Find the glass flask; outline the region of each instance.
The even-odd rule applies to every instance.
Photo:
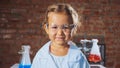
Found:
[[[22,56],[19,64],[19,68],[30,68],[31,66],[30,53],[30,46],[28,45],[23,45],[22,47],[22,51],[19,53],[23,55]]]

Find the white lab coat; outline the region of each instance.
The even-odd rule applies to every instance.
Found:
[[[69,43],[68,43],[70,46],[68,53],[65,57],[65,59],[62,63],[62,68],[90,68],[89,63],[88,64],[87,60],[82,52],[77,48],[75,44]],[[60,68],[58,67],[57,66],[55,62],[54,62],[52,57],[51,56],[50,51],[49,53],[49,48],[51,41],[50,41],[44,45],[37,53],[34,58],[33,61],[31,68]]]

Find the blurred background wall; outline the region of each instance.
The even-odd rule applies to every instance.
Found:
[[[48,5],[54,4],[57,3],[68,3],[72,5],[77,11],[80,17],[81,16],[82,16],[81,21],[83,23],[81,27],[79,28],[78,32],[77,37],[82,36],[97,36],[104,37],[104,39],[102,41],[104,40],[104,43],[106,47],[105,52],[106,53],[105,58],[106,56],[105,66],[108,68],[119,68],[120,66],[120,58],[119,60],[120,54],[120,11],[120,0],[0,0],[0,68],[11,68],[9,67],[16,63],[19,63],[20,57],[21,55],[18,54],[18,51],[20,51],[22,45],[27,44],[31,46],[31,51],[33,52],[31,55],[31,60],[32,60],[35,54],[41,46],[47,42],[48,41],[48,37],[47,36],[41,27],[41,23],[43,22],[44,18],[45,11]],[[78,42],[80,40],[79,38]]]

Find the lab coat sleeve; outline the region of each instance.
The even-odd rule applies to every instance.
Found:
[[[83,55],[80,60],[80,68],[90,68],[90,66],[85,56]]]
[[[32,68],[39,68],[40,67],[39,64],[39,62],[40,64],[37,54],[33,60],[31,67]]]
[[[47,63],[48,59],[43,56],[44,55],[38,54],[37,54],[33,60],[31,68],[44,68]]]
[[[49,42],[45,44],[36,54],[33,60],[31,68],[45,68],[43,67],[47,64],[48,58],[45,58],[49,56],[48,53],[48,47],[50,46],[47,46],[51,43]]]

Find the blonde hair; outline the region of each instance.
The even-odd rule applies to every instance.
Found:
[[[71,16],[73,21],[73,24],[78,25],[79,24],[79,20],[78,15],[74,8],[69,4],[60,3],[58,4],[50,5],[47,9],[45,16],[45,19],[43,24],[49,23],[48,22],[48,13],[51,12],[65,12],[66,14]]]

